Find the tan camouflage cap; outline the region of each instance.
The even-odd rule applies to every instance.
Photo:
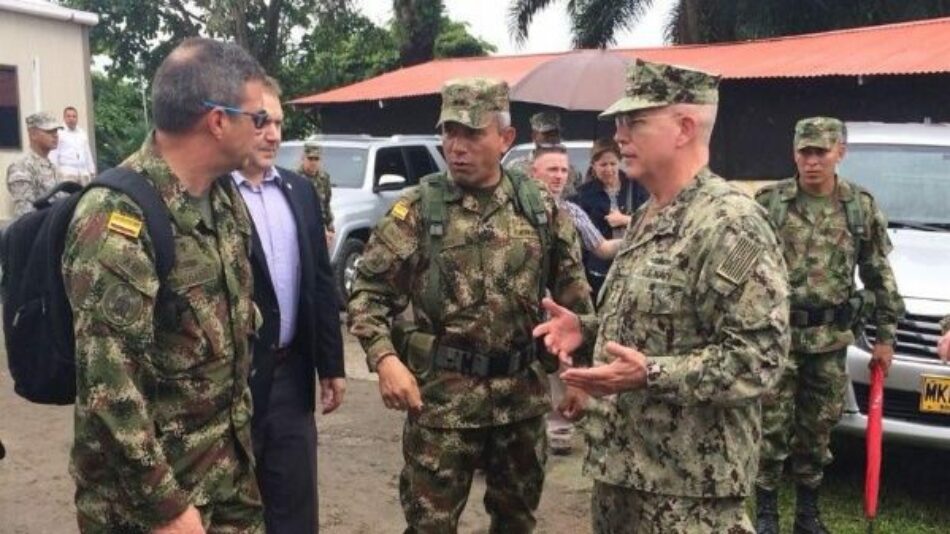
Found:
[[[716,104],[718,100],[718,92],[719,76],[688,68],[636,59],[634,63],[628,68],[625,95],[600,114],[600,119],[608,119],[618,115],[638,110],[665,106],[675,104]]]
[[[462,78],[447,81],[442,89],[442,104],[440,116],[436,126],[437,128],[447,121],[457,122],[471,128],[479,129],[487,127],[492,121],[494,112],[509,112],[508,84],[504,81],[488,78]]]
[[[317,140],[313,138],[308,138],[304,143],[303,147],[305,156],[316,156],[318,157],[322,156],[322,150],[321,146]]]
[[[839,119],[819,116],[802,119],[797,122],[795,127],[794,144],[795,151],[810,147],[815,147],[827,150],[833,148],[836,144],[844,139],[844,125]]]
[[[35,128],[43,130],[47,130],[63,129],[64,127],[62,122],[51,114],[50,113],[41,111],[30,115],[25,118],[26,126],[29,128]]]
[[[531,116],[529,121],[533,130],[542,133],[561,130],[560,120],[560,116],[557,112],[551,111],[542,111]]]

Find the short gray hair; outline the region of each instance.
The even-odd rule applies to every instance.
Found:
[[[496,118],[499,129],[509,128],[512,124],[510,112],[506,111],[497,111],[496,114]]]
[[[256,80],[264,82],[267,76],[262,67],[249,53],[238,45],[204,38],[188,38],[177,46],[164,60],[155,74],[152,86],[153,121],[157,130],[180,133],[191,129],[208,108],[205,102],[213,102],[221,105],[239,107],[244,96],[244,87],[247,82]]]

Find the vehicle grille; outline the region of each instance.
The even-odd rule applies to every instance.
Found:
[[[903,354],[926,358],[938,359],[936,351],[936,345],[940,335],[939,321],[943,318],[939,316],[908,314],[898,321],[897,334],[897,344],[896,348],[897,354]],[[866,325],[865,332],[870,341],[876,338],[876,327],[872,325]]]
[[[950,414],[925,413],[919,411],[920,393],[889,389],[884,389],[883,415],[885,418],[901,420],[908,422],[939,426],[950,427]],[[866,416],[867,410],[869,391],[869,386],[865,384],[854,382],[853,387],[856,399],[860,412]]]

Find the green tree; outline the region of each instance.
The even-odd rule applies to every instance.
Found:
[[[677,44],[689,44],[734,41],[823,31],[945,16],[950,15],[950,2],[942,0],[709,0],[677,0],[665,32],[669,40]],[[572,24],[573,46],[577,48],[603,48],[614,43],[618,33],[638,22],[645,12],[655,4],[654,0],[568,0],[566,8]],[[514,37],[521,43],[527,38],[528,28],[535,15],[552,4],[554,0],[512,0],[509,9],[509,26]]]
[[[138,148],[149,128],[144,107],[141,84],[133,84],[116,77],[111,77],[94,72],[93,79],[95,137],[97,146],[97,168],[104,169],[113,167]]]
[[[441,31],[434,43],[434,57],[438,58],[459,57],[475,57],[487,55],[496,51],[496,47],[489,43],[468,33],[468,23],[453,21],[443,16]]]

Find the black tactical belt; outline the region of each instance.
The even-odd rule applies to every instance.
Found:
[[[536,359],[533,349],[503,355],[499,354],[494,356],[465,350],[438,344],[434,351],[433,360],[434,367],[438,369],[452,371],[471,376],[483,378],[490,378],[512,376],[520,373],[531,365]]]
[[[801,308],[793,307],[790,311],[790,326],[798,328],[803,328],[830,325],[840,325],[845,327],[850,325],[852,316],[852,308],[848,302],[839,305],[822,308]]]

